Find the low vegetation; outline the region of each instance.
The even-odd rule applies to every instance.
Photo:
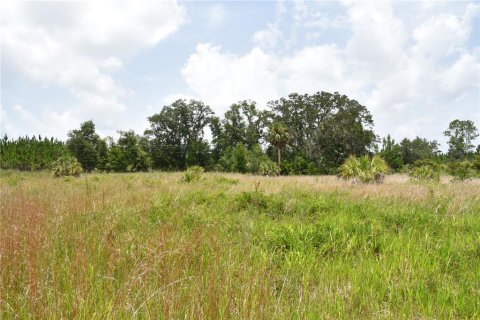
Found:
[[[53,176],[55,177],[70,176],[78,177],[83,171],[82,167],[78,161],[77,160],[77,159],[71,156],[63,156],[53,163]]]
[[[376,155],[371,158],[368,155],[358,158],[354,156],[350,156],[339,168],[339,176],[347,180],[353,180],[354,182],[371,183],[369,182],[381,183],[384,181],[385,175],[390,171],[389,167],[385,161],[380,156]]]
[[[411,183],[406,175],[387,175],[383,184],[363,184],[351,189],[351,183],[331,176],[287,177],[264,177],[251,175],[206,173],[189,183],[181,182],[183,173],[166,173],[84,174],[78,179],[54,179],[49,173],[2,171],[0,175],[0,319],[58,319],[62,318],[105,319],[318,319],[475,319],[480,313],[480,237],[480,180],[475,178],[461,183],[453,183],[447,178],[435,184]]]
[[[441,166],[437,163],[431,160],[419,160],[414,163],[414,167],[410,170],[409,175],[413,181],[422,182],[428,181],[435,182],[439,182],[442,169]]]
[[[192,182],[197,181],[201,179],[204,172],[204,170],[202,167],[198,166],[192,166],[185,171],[182,176],[182,181],[187,182]]]

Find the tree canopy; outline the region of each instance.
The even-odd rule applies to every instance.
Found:
[[[450,122],[448,129],[444,132],[445,136],[449,137],[448,145],[449,143],[448,155],[452,158],[458,160],[465,158],[468,154],[473,153],[475,146],[472,144],[473,140],[479,136],[478,131],[474,124],[472,120],[459,120],[457,119]]]
[[[141,136],[132,130],[118,131],[117,141],[110,137],[103,139],[97,134],[93,120],[81,123],[80,127],[69,132],[66,143],[51,138],[23,137],[16,140],[5,138],[0,141],[0,167],[6,169],[35,170],[48,169],[60,156],[74,156],[86,172],[94,170],[119,172],[146,171],[151,169],[166,170],[182,170],[191,166],[201,166],[206,169],[258,174],[305,174],[336,173],[341,164],[351,156],[356,157],[377,154],[383,157],[393,171],[400,171],[422,162],[473,161],[473,166],[480,167],[480,145],[475,149],[474,142],[479,132],[471,120],[453,120],[444,133],[449,139],[448,155],[442,155],[437,141],[418,137],[411,139],[405,138],[398,143],[389,135],[380,140],[373,132],[373,118],[367,108],[356,101],[338,93],[319,92],[312,94],[291,94],[287,97],[268,102],[265,109],[260,109],[254,101],[244,100],[231,104],[222,117],[216,116],[209,106],[200,101],[180,99],[164,107],[148,118],[149,126]]]

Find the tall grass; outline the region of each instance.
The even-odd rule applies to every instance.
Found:
[[[2,172],[0,180],[0,319],[107,318],[213,319],[396,318],[476,318],[480,312],[480,192],[478,179],[466,183],[412,184],[403,176],[387,177],[384,185],[363,185],[355,189],[348,183],[329,177],[269,177],[205,174],[205,179],[183,184],[179,173],[96,174],[86,175],[79,179],[67,178],[53,179],[49,174]]]

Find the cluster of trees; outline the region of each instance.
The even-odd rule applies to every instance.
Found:
[[[0,168],[5,169],[32,170],[43,170],[49,168],[50,164],[67,153],[67,151],[63,142],[53,138],[48,138],[39,136],[25,137],[21,137],[15,140],[6,136],[0,140]]]
[[[116,142],[111,138],[103,139],[96,133],[93,121],[87,121],[82,123],[79,129],[71,131],[68,135],[66,146],[68,150],[79,162],[84,170],[88,172],[94,170],[118,172],[122,172],[145,171],[151,168],[151,160],[150,156],[147,152],[148,146],[148,140],[139,136],[132,131],[119,131],[119,137]]]
[[[149,117],[149,127],[141,136],[132,131],[119,131],[119,139],[102,138],[97,134],[93,121],[83,122],[79,128],[69,132],[67,143],[51,139],[22,138],[16,141],[4,139],[1,145],[1,168],[13,168],[25,170],[43,169],[60,156],[68,153],[76,158],[86,172],[96,170],[117,172],[144,171],[151,169],[170,170],[183,170],[192,166],[200,166],[209,170],[267,174],[280,172],[284,174],[312,174],[335,173],[347,157],[380,154],[393,170],[400,171],[422,160],[445,161],[459,161],[471,158],[475,156],[473,141],[479,135],[472,121],[454,120],[444,134],[450,138],[448,155],[439,151],[437,142],[419,138],[411,140],[405,138],[398,144],[389,135],[380,142],[373,131],[374,123],[370,112],[358,102],[338,93],[317,92],[311,95],[292,94],[285,98],[269,102],[266,110],[260,110],[255,102],[245,100],[231,105],[222,118],[216,116],[210,107],[197,100],[178,100],[162,108],[160,112]],[[25,154],[29,154],[28,161],[15,159],[25,159]]]
[[[319,92],[312,95],[292,94],[285,98],[270,102],[266,110],[259,110],[253,101],[243,101],[231,105],[222,119],[214,115],[212,110],[201,102],[193,100],[179,100],[163,108],[161,112],[148,118],[151,127],[146,131],[147,147],[153,161],[153,167],[161,169],[182,170],[189,166],[198,165],[209,169],[257,173],[261,166],[271,166],[271,161],[275,161],[284,174],[309,174],[334,172],[349,155],[363,155],[372,150],[376,138],[373,132],[373,119],[367,109],[356,101],[338,93]],[[212,136],[210,144],[205,137],[206,128],[210,130]]]
[[[427,161],[433,162],[437,164],[453,165],[463,161],[470,161],[476,164],[480,159],[480,145],[475,148],[473,141],[479,136],[478,131],[472,120],[454,120],[449,125],[448,129],[444,131],[444,135],[449,138],[448,144],[449,148],[447,154],[442,154],[439,149],[439,145],[436,140],[430,141],[417,137],[412,140],[405,138],[400,143],[396,143],[389,135],[382,139],[381,149],[377,151],[387,162],[394,171],[401,171],[412,167],[419,164],[423,164]]]

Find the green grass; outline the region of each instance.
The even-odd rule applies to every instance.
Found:
[[[204,174],[205,179],[183,184],[179,173],[98,174],[68,179],[53,179],[47,174],[1,172],[0,255],[0,319],[34,318],[121,319],[331,319],[480,318],[480,193],[477,181],[467,183],[422,185],[387,179],[385,185],[354,186],[330,177],[282,177],[274,178],[236,175]]]

